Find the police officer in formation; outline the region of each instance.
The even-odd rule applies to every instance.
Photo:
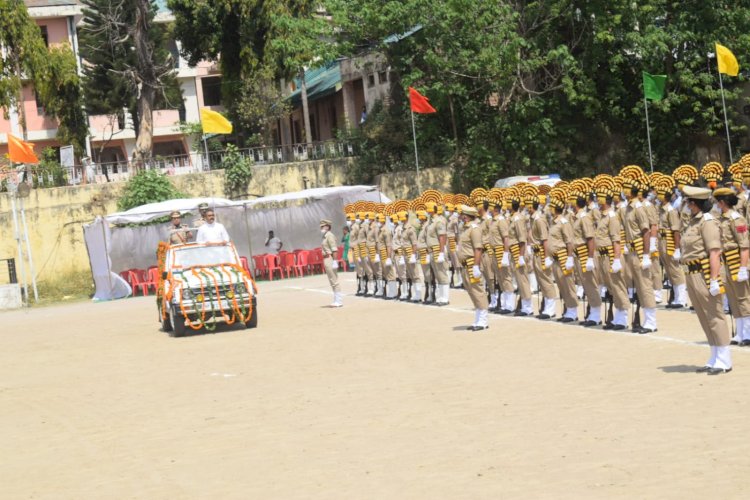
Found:
[[[450,195],[428,190],[411,202],[400,200],[387,205],[361,201],[347,207],[358,285],[358,294],[435,305],[448,305],[451,287],[465,288],[476,312],[470,331],[487,330],[489,312],[527,316],[534,315],[533,294],[538,294],[536,318],[608,330],[646,334],[657,332],[657,303],[668,309],[694,309],[711,349],[710,357],[697,371],[714,375],[732,371],[730,345],[750,346],[750,281],[748,277],[750,242],[748,231],[750,160],[749,154],[727,169],[713,161],[700,169],[682,164],[669,175],[661,173],[647,174],[636,165],[624,166],[616,176],[602,174],[569,182],[561,181],[551,187],[522,183],[507,188],[475,189],[468,195]],[[661,295],[664,287],[669,291],[668,301]]]

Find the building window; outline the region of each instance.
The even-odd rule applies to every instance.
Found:
[[[49,43],[48,32],[47,26],[43,25],[39,26],[41,32],[41,36],[46,46],[49,47]]]
[[[368,76],[368,87],[373,87],[375,84],[375,75],[374,73],[370,73]]]
[[[34,89],[33,92],[38,116],[43,116],[45,115],[45,111],[44,107],[40,101],[37,93]]]
[[[221,105],[221,77],[208,77],[201,79],[201,83],[203,95],[203,106],[216,106]]]
[[[379,81],[380,84],[384,84],[388,82],[388,75],[387,71],[380,71],[378,75]]]
[[[169,40],[167,43],[167,48],[171,55],[173,59],[174,67],[175,69],[179,69],[180,65],[180,56],[176,41],[174,40]]]

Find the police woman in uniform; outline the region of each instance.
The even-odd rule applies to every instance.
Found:
[[[324,268],[334,295],[334,302],[329,306],[337,308],[343,305],[341,289],[337,276],[338,264],[336,258],[336,254],[338,250],[337,242],[336,238],[331,231],[332,221],[324,219],[320,221],[320,228],[322,236],[322,251],[324,258]]]
[[[477,219],[480,213],[473,207],[461,206],[461,217],[464,223],[464,228],[459,238],[457,248],[458,256],[463,265],[464,274],[463,278],[464,286],[470,297],[475,309],[475,321],[468,329],[472,331],[480,331],[488,328],[488,299],[481,279],[482,275],[479,265],[481,261],[483,252],[482,231]]]
[[[705,372],[711,375],[727,373],[732,369],[730,346],[730,336],[724,316],[721,280],[720,276],[721,232],[719,221],[709,213],[713,205],[709,200],[711,189],[685,186],[683,190],[691,217],[683,232],[681,243],[682,262],[689,268],[686,278],[688,294],[711,348],[711,356],[704,366],[697,369],[698,374]]]
[[[748,237],[748,228],[746,220],[740,213],[735,210],[738,200],[736,193],[730,188],[720,188],[714,191],[713,195],[721,212],[720,222],[722,245],[722,254],[724,262],[724,281],[729,305],[736,322],[736,335],[731,344],[750,345],[750,283],[748,279],[749,242]]]

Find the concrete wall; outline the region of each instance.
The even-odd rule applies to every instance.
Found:
[[[25,211],[34,262],[39,281],[51,280],[69,273],[87,271],[89,267],[87,251],[83,239],[82,224],[90,222],[95,216],[117,212],[117,201],[125,183],[114,182],[106,184],[31,190],[30,196],[24,200]],[[247,192],[262,196],[305,189],[304,177],[308,188],[345,185],[347,167],[353,159],[329,160],[253,167],[253,177]],[[179,191],[195,197],[208,196],[225,197],[222,169],[206,173],[174,176],[170,178]],[[0,258],[18,257],[14,238],[11,202],[8,193],[0,193]],[[0,284],[8,277],[0,272]]]
[[[409,200],[417,197],[420,193],[417,188],[416,179],[416,173],[413,171],[397,172],[376,176],[375,180],[375,184],[379,186],[381,192],[394,200],[401,199],[405,199]],[[452,169],[449,167],[420,169],[420,179],[422,191],[429,189],[434,189],[444,192],[451,192]]]

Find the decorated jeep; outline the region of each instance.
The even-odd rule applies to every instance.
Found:
[[[160,243],[158,254],[160,280],[157,287],[157,303],[162,329],[176,337],[184,336],[188,329],[213,331],[220,322],[228,324],[240,322],[251,328],[257,327],[258,316],[256,305],[257,288],[254,281],[243,268],[234,245],[229,242],[219,243],[193,243],[174,245]]]

